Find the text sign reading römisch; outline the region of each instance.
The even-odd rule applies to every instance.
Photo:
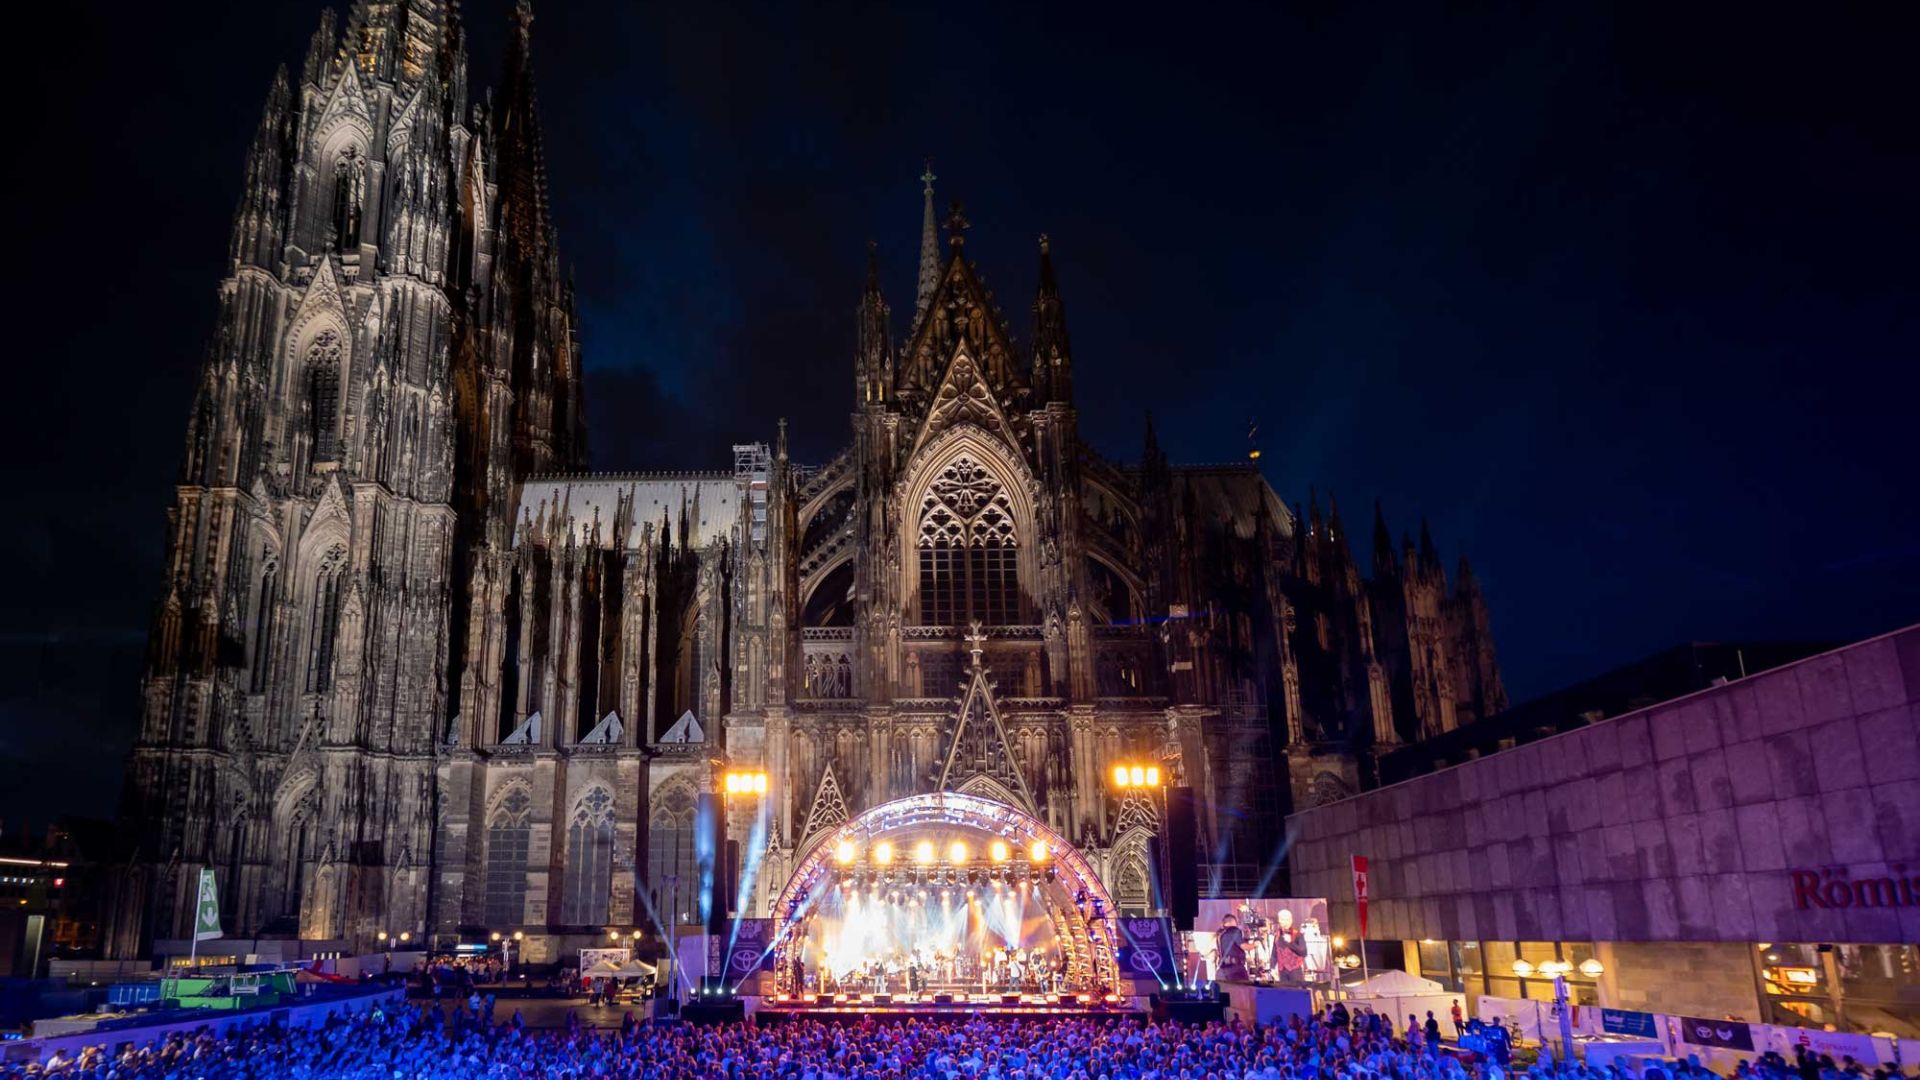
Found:
[[[1909,877],[1904,864],[1895,863],[1889,866],[1892,875],[1877,875],[1852,879],[1846,869],[1808,870],[1795,869],[1790,871],[1795,909],[1801,910],[1822,909],[1920,907],[1920,878]]]

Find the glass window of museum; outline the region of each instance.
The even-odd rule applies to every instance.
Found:
[[[1887,1032],[1906,1038],[1920,1037],[1920,946],[1903,944],[1761,943],[1752,946],[1753,974],[1763,1015],[1739,1019],[1792,1026]],[[1408,958],[1422,976],[1473,999],[1482,996],[1553,1002],[1554,990],[1552,978],[1518,976],[1515,961],[1523,961],[1537,971],[1543,961],[1562,960],[1574,965],[1567,977],[1570,999],[1577,1005],[1612,1006],[1601,995],[1600,980],[1582,973],[1578,965],[1597,954],[1589,942],[1443,941],[1429,939],[1409,944]]]

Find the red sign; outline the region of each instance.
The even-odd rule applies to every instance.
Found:
[[[1365,856],[1355,855],[1351,859],[1355,902],[1357,908],[1360,937],[1365,938],[1367,934],[1368,914],[1368,861]]]

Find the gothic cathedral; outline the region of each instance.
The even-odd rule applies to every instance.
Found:
[[[1152,760],[1197,792],[1201,891],[1240,896],[1271,885],[1285,810],[1357,791],[1382,751],[1505,708],[1484,602],[1464,561],[1450,584],[1429,536],[1395,545],[1376,509],[1372,576],[1354,564],[1339,507],[1289,508],[1252,464],[1190,467],[1169,463],[1149,426],[1138,462],[1108,461],[1079,438],[1065,308],[1043,236],[1030,326],[1020,341],[965,252],[966,221],[955,205],[941,234],[927,174],[917,289],[900,338],[872,258],[853,322],[851,442],[822,465],[790,460],[783,430],[710,473],[587,473],[577,307],[559,268],[531,67],[529,4],[519,0],[500,89],[470,100],[459,11],[453,0],[356,0],[343,27],[325,15],[297,80],[278,74],[248,156],[213,337],[188,429],[124,810],[139,843],[108,938],[115,955],[134,956],[187,933],[197,869],[216,868],[228,936],[366,948],[384,931],[446,943],[519,930],[536,962],[625,929],[699,920],[695,808],[725,766],[753,766],[771,775],[764,813],[743,914],[762,914],[815,840],[867,808],[919,792],[960,791],[1012,805],[1075,841],[1124,910],[1153,906],[1149,852],[1161,809],[1105,783],[1114,762]]]

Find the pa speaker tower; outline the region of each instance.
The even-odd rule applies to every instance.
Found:
[[[1166,839],[1169,895],[1167,906],[1176,927],[1182,930],[1192,930],[1198,913],[1196,824],[1194,793],[1192,787],[1169,787],[1166,792]]]
[[[696,898],[706,904],[706,927],[709,934],[724,934],[732,898],[729,879],[731,861],[728,857],[724,797],[716,793],[702,792],[697,796],[694,847],[700,880],[693,884],[695,890],[711,886],[710,894]]]

